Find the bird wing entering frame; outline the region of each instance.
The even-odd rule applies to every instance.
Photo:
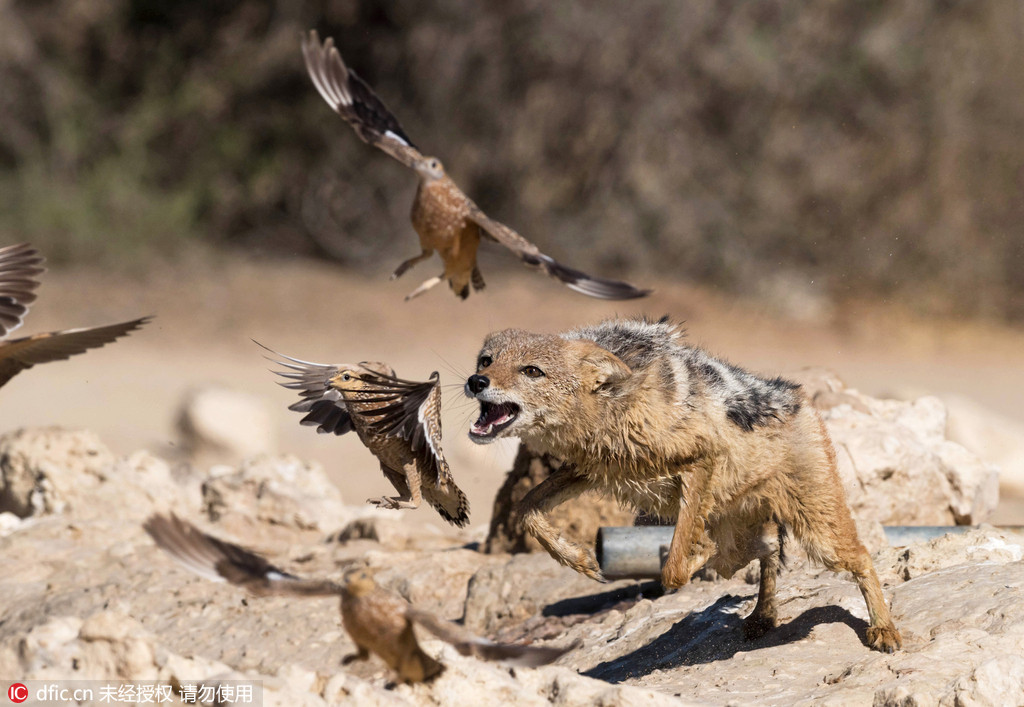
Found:
[[[614,300],[634,299],[649,295],[651,290],[638,288],[629,283],[596,277],[561,264],[543,253],[532,243],[507,226],[490,218],[476,204],[470,203],[470,212],[467,218],[479,226],[484,235],[515,253],[524,264],[539,270],[567,285],[570,289],[595,298]]]
[[[462,656],[473,656],[485,660],[500,661],[513,665],[527,667],[535,667],[548,664],[577,647],[577,642],[563,648],[548,646],[534,646],[521,644],[499,643],[476,635],[462,626],[410,606],[406,611],[407,618],[454,647]]]
[[[165,515],[155,514],[145,522],[144,527],[155,543],[186,568],[207,579],[227,582],[241,587],[254,594],[262,596],[279,595],[327,596],[339,594],[341,587],[331,581],[302,579],[277,568],[261,556],[232,543],[221,540],[207,534],[173,514]]]
[[[302,50],[307,70],[319,93],[331,107],[349,123],[363,141],[377,147],[411,169],[423,156],[403,130],[397,119],[365,81],[345,65],[332,39],[328,38],[321,44],[317,31],[313,30],[302,40]]]
[[[267,357],[271,361],[289,370],[272,372],[288,380],[278,384],[286,388],[300,391],[301,400],[289,406],[290,410],[306,414],[299,423],[308,426],[317,426],[317,433],[342,435],[353,430],[351,417],[340,392],[330,386],[330,379],[341,370],[337,364],[321,364],[297,359],[277,352],[253,340],[257,345],[283,360]]]
[[[21,326],[30,304],[36,300],[35,290],[40,283],[34,278],[46,270],[42,267],[44,259],[35,248],[26,243],[0,248],[0,338],[8,335]]]
[[[0,344],[0,387],[19,372],[38,364],[67,359],[72,356],[103,346],[139,328],[149,321],[152,317],[144,317],[139,319],[101,327],[73,329],[39,334],[10,341]]]

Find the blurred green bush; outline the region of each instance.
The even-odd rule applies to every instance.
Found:
[[[577,3],[486,0],[307,1],[11,0],[0,4],[0,228],[4,241],[31,240],[55,260],[105,260],[172,254],[194,238],[251,252],[317,254],[360,266],[381,261],[384,270],[417,250],[407,215],[415,182],[403,168],[365,145],[325,106],[305,77],[298,48],[300,32],[312,27],[335,37],[348,62],[376,88],[420,146],[439,156],[479,205],[573,265],[636,278],[651,272],[756,294],[768,280],[813,286],[831,297],[871,295],[902,298],[923,309],[1024,320],[1024,13],[1018,4],[987,1],[890,2],[649,0]]]

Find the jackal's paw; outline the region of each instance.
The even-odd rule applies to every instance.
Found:
[[[902,638],[898,630],[895,626],[872,627],[867,628],[867,640],[868,644],[872,649],[891,654],[902,647]]]
[[[570,562],[569,566],[576,571],[581,573],[599,582],[603,583],[609,581],[604,578],[599,565],[593,552],[585,549],[581,549],[578,556],[575,561]]]
[[[742,628],[744,636],[747,640],[754,640],[764,635],[769,631],[778,626],[778,620],[777,615],[773,612],[757,612],[755,611],[743,621]]]
[[[685,568],[676,568],[666,564],[662,569],[661,578],[661,582],[664,588],[668,590],[672,590],[677,589],[689,583],[690,575]]]

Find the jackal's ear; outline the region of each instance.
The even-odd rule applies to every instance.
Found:
[[[603,392],[614,393],[620,386],[632,376],[632,371],[622,360],[609,351],[590,341],[575,341],[576,345],[580,354],[582,382],[594,393]]]

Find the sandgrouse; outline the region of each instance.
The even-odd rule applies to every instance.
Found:
[[[527,265],[541,270],[576,291],[593,297],[616,300],[643,297],[651,292],[627,283],[595,277],[556,262],[511,228],[488,217],[446,174],[438,158],[424,156],[413,144],[397,120],[366,82],[346,66],[330,37],[322,45],[316,32],[312,31],[303,39],[302,48],[307,69],[319,93],[335,111],[351,125],[362,140],[382,150],[417,173],[420,180],[411,211],[412,224],[420,239],[422,253],[403,262],[392,274],[393,280],[437,251],[445,265],[442,274],[427,280],[405,298],[410,300],[445,280],[458,297],[465,299],[469,294],[471,285],[477,291],[485,286],[477,263],[477,251],[482,235],[510,249]]]
[[[207,535],[191,524],[173,515],[153,515],[143,526],[157,544],[190,570],[208,579],[231,582],[257,595],[339,596],[342,624],[359,651],[347,657],[344,662],[367,659],[370,653],[377,654],[404,682],[419,682],[435,678],[444,667],[420,648],[413,626],[418,625],[454,647],[461,655],[531,667],[550,663],[574,648],[576,644],[563,648],[497,643],[475,635],[463,627],[416,608],[396,594],[377,585],[367,569],[351,569],[340,584],[326,580],[303,579],[275,567],[262,557],[231,543]]]
[[[44,333],[0,342],[0,387],[5,384],[18,373],[38,364],[62,360],[112,342],[147,323],[151,317],[99,327],[73,329]],[[35,289],[40,285],[36,277],[45,271],[42,266],[44,259],[37,250],[26,243],[0,248],[0,337],[5,337],[21,326],[30,304],[36,299]]]
[[[461,527],[468,523],[469,504],[465,495],[456,484],[441,448],[440,386],[438,373],[434,372],[427,382],[408,381],[396,377],[391,367],[381,362],[364,362],[357,364],[319,364],[290,357],[267,349],[282,360],[270,359],[287,370],[274,372],[288,380],[280,385],[290,389],[299,390],[302,400],[289,406],[291,410],[306,413],[300,424],[316,426],[319,433],[342,434],[354,430],[366,447],[377,457],[382,472],[399,492],[400,496],[368,499],[368,503],[390,509],[417,508],[423,498],[448,522]]]

